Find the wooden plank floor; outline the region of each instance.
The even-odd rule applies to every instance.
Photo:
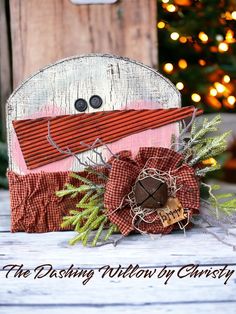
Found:
[[[68,311],[72,313],[104,313],[151,313],[225,313],[230,314],[236,312],[236,272],[230,278],[225,286],[225,278],[216,279],[203,277],[197,278],[178,278],[177,273],[183,265],[192,264],[200,264],[204,270],[212,270],[221,269],[226,265],[229,270],[236,270],[236,253],[229,247],[223,245],[210,235],[205,233],[201,230],[195,228],[187,232],[186,237],[180,231],[163,237],[155,236],[153,240],[145,236],[137,235],[126,238],[116,247],[109,245],[92,249],[79,246],[70,247],[66,241],[73,236],[73,232],[59,232],[43,234],[29,234],[21,233],[13,234],[9,233],[10,223],[9,194],[5,191],[0,191],[0,313],[55,313],[59,314]],[[139,264],[139,268],[155,270],[159,273],[165,265],[173,274],[165,285],[166,277],[158,278],[154,276],[150,278],[102,278],[99,268],[105,265],[126,267],[130,264]],[[82,278],[48,278],[34,279],[35,274],[34,268],[42,264],[51,264],[56,271],[66,269],[72,264],[77,268],[81,268],[93,271],[94,275],[85,286]],[[26,278],[16,278],[10,273],[6,279],[7,271],[2,268],[9,264],[23,264],[25,269],[30,269],[31,275]],[[220,236],[220,231],[215,228]],[[236,228],[232,231],[236,233]]]

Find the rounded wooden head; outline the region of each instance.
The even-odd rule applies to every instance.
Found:
[[[26,167],[11,121],[24,119],[58,115],[79,114],[83,112],[92,112],[108,110],[172,108],[181,106],[180,94],[173,84],[154,69],[135,61],[111,55],[89,55],[72,57],[48,66],[33,75],[14,91],[7,103],[7,117],[9,152],[9,169],[21,174],[32,172],[48,171],[81,170],[81,165],[74,159],[70,158],[30,171]],[[125,149],[130,149],[135,153],[140,146],[169,146],[171,135],[178,132],[178,122],[155,130],[150,130],[129,136],[109,145],[113,152]],[[89,157],[95,159],[94,152],[88,151],[80,154],[81,161],[85,160]],[[107,153],[106,148],[100,146],[99,151]]]

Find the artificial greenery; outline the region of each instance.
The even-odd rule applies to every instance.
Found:
[[[214,133],[218,133],[218,127],[221,123],[221,115],[217,115],[210,121],[206,116],[201,123],[194,121],[191,127],[191,131],[185,137],[181,138],[182,144],[180,142],[180,152],[184,155],[188,162],[190,166],[194,166],[208,159],[214,160],[215,162],[209,166],[198,168],[197,167],[196,174],[200,176],[205,176],[209,172],[214,171],[220,168],[220,164],[216,164],[218,163],[212,158],[217,156],[224,152],[227,148],[227,140],[232,131],[229,131],[219,135]]]
[[[218,128],[221,122],[220,114],[216,116],[211,120],[205,118],[196,122],[195,117],[196,111],[189,124],[183,128],[178,139],[174,144],[178,144],[178,151],[185,157],[185,161],[195,169],[197,176],[201,178],[200,192],[202,203],[199,219],[214,225],[222,226],[222,221],[232,223],[232,217],[236,212],[236,198],[233,193],[214,194],[212,193],[219,188],[207,184],[202,181],[206,174],[220,168],[220,166],[213,157],[217,156],[226,150],[227,146],[227,139],[231,132],[226,132],[220,135],[218,133]],[[100,180],[94,180],[102,183],[96,183],[92,180],[72,172],[71,176],[79,181],[80,185],[66,184],[64,190],[58,191],[56,193],[58,197],[82,197],[76,206],[77,209],[70,210],[68,215],[63,218],[62,228],[72,227],[78,234],[68,242],[72,245],[80,241],[84,245],[97,246],[100,240],[106,244],[112,234],[119,231],[117,226],[110,222],[104,206],[104,201],[105,185],[107,178],[105,175],[94,168],[90,167],[86,169],[88,173],[95,175]],[[198,218],[194,217],[190,220],[200,226],[202,226]],[[106,229],[105,237],[103,232]]]
[[[236,211],[236,197],[235,193],[223,193],[213,194],[212,192],[212,194],[209,199],[212,207],[215,208],[220,211],[227,215],[231,215],[235,213]],[[211,187],[213,192],[215,191],[220,191],[221,188],[220,185],[214,185]]]
[[[191,222],[199,227],[203,228],[205,232],[209,233],[222,243],[236,250],[236,245],[226,239],[221,237],[211,229],[206,228],[206,224],[209,226],[219,227],[223,231],[222,234],[228,236],[236,237],[236,235],[230,231],[229,227],[236,224],[236,193],[220,193],[220,186],[216,185],[211,185],[204,182],[204,178],[207,174],[220,168],[220,164],[212,157],[216,157],[226,150],[227,146],[227,139],[231,132],[226,132],[222,134],[218,135],[218,127],[221,122],[221,118],[219,114],[210,120],[206,118],[200,123],[193,119],[192,120],[191,130],[188,135],[183,131],[181,132],[180,139],[180,150],[186,157],[187,162],[196,169],[196,175],[201,177],[200,189],[201,205],[199,211],[199,215],[195,215],[190,218]]]
[[[71,184],[66,184],[64,190],[58,191],[55,194],[59,197],[69,196],[73,198],[77,197],[79,194],[83,196],[76,206],[78,210],[70,210],[67,216],[63,217],[63,221],[61,226],[64,228],[72,226],[77,233],[77,235],[72,239],[68,242],[72,245],[76,244],[77,242],[81,242],[85,246],[87,245],[96,246],[100,239],[105,242],[109,240],[110,237],[113,233],[118,231],[118,227],[109,221],[107,215],[105,214],[106,210],[104,207],[104,203],[103,198],[105,189],[104,184],[99,184],[92,181],[75,173],[71,173],[71,176],[76,179],[83,183],[83,184],[78,187]],[[88,167],[87,172],[99,175],[101,174],[94,169]],[[105,235],[103,237],[103,230],[106,229]],[[97,230],[96,233],[92,233],[93,230]]]
[[[191,128],[189,132],[184,132],[188,127],[186,125],[180,134],[179,142],[180,148],[179,150],[184,156],[189,165],[195,167],[196,175],[203,178],[207,173],[218,170],[222,166],[212,157],[216,157],[224,152],[227,148],[228,138],[232,131],[225,132],[219,135],[219,130],[218,128],[222,121],[221,119],[221,115],[216,115],[213,119],[209,120],[206,116],[202,121],[196,121],[194,115],[191,123]],[[219,188],[221,187],[213,185],[213,186],[207,184],[202,181],[201,184],[201,191],[200,193],[203,201],[207,202],[215,210],[209,212],[217,215],[220,211],[227,215],[231,215],[236,212],[236,195],[232,193],[214,195],[212,191],[221,189]]]
[[[193,165],[197,163],[206,159],[214,157],[224,152],[227,148],[227,139],[231,132],[231,131],[226,132],[217,136],[212,137],[206,136],[210,133],[218,130],[217,126],[221,123],[221,117],[222,116],[218,115],[209,122],[207,117],[203,120],[203,124],[197,130],[194,123],[191,133],[191,137],[190,141],[191,143],[195,142],[196,144],[193,149],[193,157],[190,165]]]

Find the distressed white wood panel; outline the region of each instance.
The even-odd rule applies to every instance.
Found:
[[[158,278],[154,276],[150,278],[146,279],[132,277],[123,279],[119,278],[111,278],[105,277],[101,280],[101,274],[96,270],[94,275],[86,285],[82,285],[82,278],[65,279],[47,278],[36,279],[32,276],[22,279],[14,279],[11,275],[8,279],[4,279],[5,274],[1,271],[0,299],[2,304],[29,304],[74,305],[85,305],[89,306],[93,305],[98,307],[110,305],[124,305],[129,306],[134,305],[142,307],[146,304],[159,306],[163,304],[202,302],[225,302],[227,301],[236,302],[236,291],[235,272],[226,285],[224,284],[225,278],[218,279],[208,278],[188,278],[178,279],[176,271],[165,286],[166,278]],[[231,266],[229,270],[236,270],[236,267]],[[212,267],[213,271],[217,267]]]
[[[82,267],[99,267],[105,264],[109,264],[115,267],[120,264],[124,266],[138,263],[143,266],[153,266],[174,265],[196,263],[211,265],[225,264],[236,264],[236,253],[229,247],[222,244],[212,236],[204,233],[198,229],[188,230],[186,237],[180,232],[176,232],[162,237],[156,236],[153,240],[146,236],[139,235],[135,235],[127,237],[116,247],[109,245],[94,248],[84,247],[79,244],[75,246],[68,245],[68,240],[73,236],[73,232],[58,232],[42,234],[32,234],[18,233],[14,234],[6,233],[2,233],[0,239],[0,247],[3,254],[0,261],[0,265],[13,261],[16,263],[25,263],[27,267],[34,268],[36,264],[41,264],[50,262],[57,268],[63,268],[67,265],[73,263],[77,263]],[[212,229],[219,235],[223,235],[216,228]],[[236,233],[236,228],[233,232]],[[115,236],[120,238],[120,235]]]
[[[28,306],[2,306],[0,309],[0,314],[8,314],[14,312],[14,314],[49,314],[64,314],[69,312],[71,314],[85,313],[88,314],[115,314],[119,313],[130,314],[143,314],[144,312],[150,314],[170,314],[168,313],[181,314],[185,313],[192,314],[206,313],[211,314],[221,314],[227,312],[227,314],[235,314],[235,309],[236,305],[235,302],[224,302],[201,302],[185,303],[177,304],[179,303],[170,304],[152,305],[146,304],[142,306],[128,305],[129,306],[106,305],[101,307],[91,306],[58,305],[52,306],[48,305]]]
[[[0,232],[8,232],[10,229],[10,216],[8,215],[0,215]]]
[[[9,99],[7,105],[8,118],[7,116],[8,133],[9,155],[9,169],[20,173],[24,173],[22,169],[17,166],[21,163],[17,158],[15,149],[12,145],[13,137],[13,131],[12,120],[17,120],[32,117],[38,112],[42,116],[48,115],[69,114],[79,113],[74,109],[74,103],[77,98],[83,98],[88,101],[91,96],[96,94],[101,96],[103,100],[103,105],[100,110],[109,110],[134,108],[138,109],[143,108],[159,108],[180,107],[181,103],[180,95],[178,91],[172,83],[155,70],[138,62],[123,58],[110,55],[85,55],[87,56],[73,57],[60,61],[41,70],[23,83],[12,95]],[[97,157],[91,151],[80,154],[81,159],[85,160],[88,156],[93,159]],[[75,161],[71,170],[80,170],[81,166]],[[86,112],[90,112],[94,111],[90,106]],[[15,153],[15,161],[11,157]],[[148,138],[147,139],[151,144],[152,139]],[[153,146],[146,143],[144,144],[148,146]],[[104,149],[100,147],[100,152]],[[176,123],[176,132],[178,124]]]
[[[0,232],[4,231],[5,232],[10,230],[10,207],[9,192],[4,190],[0,190]]]
[[[3,215],[10,215],[10,202],[9,191],[4,190],[0,190],[0,216]]]

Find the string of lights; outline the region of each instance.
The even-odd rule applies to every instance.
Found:
[[[236,107],[236,40],[235,36],[236,28],[236,0],[158,0],[158,21],[157,26],[158,30],[159,42],[160,71],[170,78],[181,92],[183,96],[183,105],[188,105],[192,103],[208,111],[218,110],[225,111],[234,111]]]

